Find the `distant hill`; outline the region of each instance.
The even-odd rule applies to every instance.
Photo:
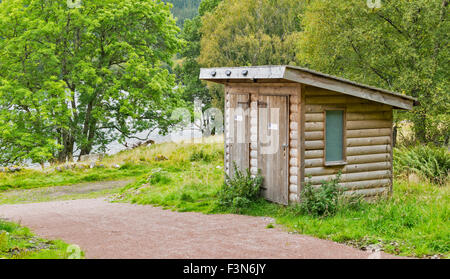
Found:
[[[196,16],[198,12],[198,8],[200,4],[201,0],[164,0],[165,2],[169,2],[173,4],[173,6],[172,11],[175,17],[178,18],[178,26],[182,27],[184,22],[186,19],[190,19]]]

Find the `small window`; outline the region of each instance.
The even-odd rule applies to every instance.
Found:
[[[325,113],[326,118],[325,120],[326,124],[325,131],[325,165],[338,165],[345,164],[344,141],[344,110],[326,110]]]

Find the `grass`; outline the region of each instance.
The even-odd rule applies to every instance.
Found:
[[[28,228],[22,227],[17,224],[0,220],[0,258],[7,259],[66,259],[76,257],[78,249],[72,250],[75,246],[71,246],[64,242],[59,240],[46,240],[33,235]],[[84,256],[82,252],[79,254],[81,258]]]
[[[72,189],[76,190],[82,188],[82,186],[77,184],[78,185],[67,186],[63,187],[59,186],[55,187],[43,187],[31,189],[25,191],[21,190],[17,190],[5,192],[0,194],[0,204],[18,204],[31,203],[55,201],[59,201],[83,199],[91,199],[103,197],[119,193],[122,187],[114,187],[103,189],[96,189],[85,191],[81,193],[77,193],[77,191],[71,191],[66,189]]]
[[[25,170],[15,173],[0,173],[0,192],[4,191],[22,189],[30,189],[42,187],[59,186],[77,184],[86,182],[107,181],[134,178],[146,173],[152,168],[147,164],[138,164],[131,166],[128,164],[124,164],[121,168],[117,169],[109,167],[78,170],[64,170],[60,172],[55,171],[50,173],[36,170]]]
[[[346,244],[361,248],[374,244],[381,246],[384,251],[397,255],[421,257],[430,257],[436,255],[442,258],[450,258],[450,185],[436,185],[429,182],[408,183],[403,176],[399,175],[394,184],[394,193],[390,198],[382,199],[375,203],[363,203],[357,208],[341,207],[335,215],[322,218],[301,214],[292,206],[287,207],[270,203],[261,199],[240,210],[240,214],[272,217],[277,224],[294,233],[305,234]],[[0,189],[29,188],[71,184],[89,181],[112,180],[124,178],[136,178],[135,182],[123,188],[115,194],[113,200],[120,202],[130,202],[140,204],[150,204],[177,211],[192,211],[213,214],[233,213],[232,209],[223,209],[217,205],[218,192],[224,181],[223,158],[223,143],[219,141],[200,144],[180,144],[170,143],[139,148],[131,151],[125,151],[105,159],[101,162],[106,165],[121,164],[120,170],[109,167],[80,170],[69,170],[47,174],[40,172],[26,171],[15,174],[0,174]]]
[[[56,171],[54,167],[43,171],[25,169],[19,172],[13,173],[0,173],[0,192],[21,189],[30,189],[42,187],[59,186],[65,186],[87,182],[110,181],[125,179],[132,180],[150,172],[153,169],[159,167],[168,167],[175,171],[186,167],[190,162],[207,161],[217,161],[218,157],[223,156],[223,150],[218,150],[219,146],[223,146],[223,139],[220,137],[211,137],[204,145],[214,149],[214,154],[201,154],[203,148],[198,148],[199,144],[170,144],[154,145],[147,147],[141,147],[131,150],[122,151],[112,156],[108,156],[98,163],[101,167],[78,169],[69,169],[61,168],[61,171]],[[157,159],[159,157],[167,157],[171,163],[169,164],[164,160]],[[119,165],[121,168],[114,168],[113,165]]]
[[[420,257],[429,257],[437,255],[442,258],[450,258],[450,191],[448,186],[437,186],[428,182],[410,183],[403,180],[396,180],[394,187],[394,194],[389,198],[381,199],[376,203],[364,202],[357,208],[343,206],[335,215],[323,218],[300,214],[294,206],[282,206],[260,200],[241,210],[241,214],[256,216],[267,216],[275,219],[277,224],[283,225],[286,229],[294,233],[305,234],[362,248],[376,243],[386,252],[398,255]],[[192,211],[210,214],[232,213],[234,211],[221,208],[217,204],[217,195],[224,178],[222,169],[223,161],[223,144],[185,145],[166,144],[158,146],[158,152],[168,155],[169,160],[152,164],[152,171],[141,177],[134,183],[126,187],[115,196],[115,200],[140,204],[150,204],[177,211]]]
[[[217,189],[222,185],[224,177],[223,162],[223,147],[222,143],[210,143],[201,145],[189,144],[166,144],[157,146],[151,155],[158,153],[163,154],[168,157],[167,161],[151,162],[152,170],[132,184],[124,188],[120,193],[116,195],[116,200],[127,200],[133,203],[142,204],[156,204],[166,208],[175,208],[179,211],[190,211],[211,212],[215,204]]]

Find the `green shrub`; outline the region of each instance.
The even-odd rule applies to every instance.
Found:
[[[414,147],[405,147],[394,150],[394,170],[397,175],[408,174],[412,172],[429,181],[443,186],[448,180],[450,168],[450,154],[446,148],[440,148],[432,146],[433,145],[423,146],[419,145]]]
[[[261,187],[263,180],[262,176],[259,173],[256,177],[252,177],[248,169],[244,172],[238,169],[234,163],[234,178],[227,175],[224,183],[218,193],[218,203],[220,206],[230,208],[237,211],[243,208],[247,208],[251,203],[259,199],[260,195]]]
[[[298,206],[298,210],[302,213],[314,216],[320,216],[325,217],[334,215],[338,210],[340,202],[342,196],[342,192],[339,188],[338,184],[340,179],[341,174],[338,174],[336,178],[330,181],[323,182],[321,186],[317,188],[313,187],[311,183],[306,183],[301,193],[301,202]]]
[[[4,231],[0,231],[0,253],[3,253],[7,251],[8,250],[8,246],[9,242],[8,232]]]
[[[211,151],[211,147],[209,145],[205,145],[199,149],[194,149],[189,158],[190,162],[198,162],[202,161],[206,163],[209,163],[219,159],[219,158],[223,158],[223,150],[218,150],[212,149]]]
[[[149,176],[148,181],[151,185],[155,185],[157,184],[162,185],[166,185],[170,183],[171,181],[170,177],[168,177],[167,173],[166,173],[162,171],[156,171],[156,172]]]

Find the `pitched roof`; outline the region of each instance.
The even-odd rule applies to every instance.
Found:
[[[262,66],[240,67],[208,68],[202,68],[200,72],[200,79],[220,83],[243,82],[291,82],[300,83],[330,90],[384,104],[390,105],[395,108],[411,110],[417,103],[415,98],[386,90],[358,83],[345,79],[329,75],[308,69],[304,68],[284,65],[285,66]]]

